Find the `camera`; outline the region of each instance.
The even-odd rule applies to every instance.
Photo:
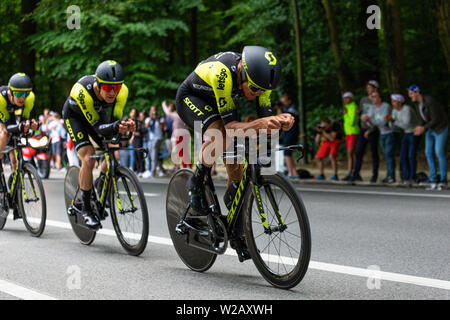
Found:
[[[317,123],[315,130],[316,134],[321,134],[323,130],[324,130],[326,126],[320,123],[318,125]]]

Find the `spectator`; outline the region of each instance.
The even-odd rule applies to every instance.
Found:
[[[369,114],[364,116],[361,120],[370,122],[373,126],[370,130],[365,132],[365,137],[368,138],[370,131],[375,130],[377,127],[380,132],[380,142],[386,162],[387,168],[387,177],[381,181],[384,183],[390,184],[395,182],[395,135],[393,129],[386,120],[387,116],[392,113],[392,107],[387,103],[382,101],[381,94],[377,91],[371,92],[370,98],[373,106],[370,110]]]
[[[143,146],[144,137],[147,132],[147,130],[144,124],[145,119],[145,115],[141,111],[135,120],[136,126],[136,130],[133,135],[132,147],[136,149],[142,148]],[[143,152],[136,150],[134,150],[135,167],[135,171],[138,177],[142,177],[144,172],[144,159]],[[136,113],[137,115],[137,110]]]
[[[121,150],[120,153],[120,163],[121,165],[129,167],[129,169],[134,171],[134,167],[135,161],[134,151],[130,150],[131,151]],[[129,119],[137,120],[137,111],[134,107],[130,112],[129,115]],[[128,148],[131,149],[133,148],[134,135],[133,134],[128,143]]]
[[[150,109],[149,121],[148,119],[146,126],[148,128],[149,140],[149,152],[151,156],[151,163],[150,174],[143,176],[146,178],[151,178],[155,177],[157,167],[161,168],[160,169],[159,176],[166,176],[165,171],[159,158],[159,154],[161,143],[163,140],[163,126],[160,121],[157,111],[156,106],[152,106]]]
[[[369,114],[372,107],[372,103],[369,97],[373,92],[379,92],[379,86],[378,82],[374,80],[370,80],[366,85],[366,91],[368,96],[361,98],[358,111],[361,115],[360,130],[357,141],[356,150],[356,160],[353,174],[352,175],[352,181],[362,181],[360,174],[360,172],[367,144],[371,145],[370,146],[372,161],[372,176],[370,180],[371,183],[375,183],[378,178],[379,160],[378,149],[379,131],[375,128],[371,128],[371,123],[361,120],[364,116]],[[369,131],[367,138],[365,133]]]
[[[53,113],[53,119],[48,125],[47,129],[49,130],[49,134],[51,141],[51,148],[52,160],[54,161],[56,169],[63,170],[62,160],[63,148],[63,143],[62,139],[64,139],[66,134],[61,117],[58,113]]]
[[[425,152],[430,174],[429,181],[431,184],[431,189],[435,189],[445,187],[447,186],[447,167],[445,151],[446,141],[448,133],[448,116],[444,107],[432,97],[427,95],[423,95],[420,89],[417,85],[411,85],[408,89],[408,94],[411,99],[417,106],[420,115],[419,120],[419,125],[414,130],[414,135],[419,136],[425,133]],[[440,182],[438,179],[433,154],[433,150],[438,159],[440,171]]]
[[[299,114],[296,106],[292,102],[288,94],[281,97],[280,101],[282,105],[282,113],[288,113],[292,115],[295,120],[294,124],[291,129],[287,131],[283,131],[282,136],[282,145],[285,146],[294,145],[298,144],[299,128],[298,124],[299,122]],[[286,150],[285,149],[284,154],[285,161],[288,169],[288,178],[293,179],[300,179],[296,170],[295,161],[292,155],[292,151]]]
[[[339,123],[328,118],[324,118],[316,128],[316,135],[315,139],[317,144],[321,143],[316,154],[316,160],[320,173],[317,179],[320,180],[325,180],[323,159],[329,154],[334,174],[331,179],[334,181],[338,181],[338,168],[337,164],[338,150],[341,143],[342,135],[341,129]]]
[[[172,126],[172,135],[171,139],[172,143],[172,148],[176,148],[178,155],[181,159],[182,166],[183,168],[187,167],[191,167],[191,165],[186,163],[183,159],[188,157],[183,155],[182,144],[182,137],[179,130],[182,129],[187,129],[184,123],[181,119],[176,111],[175,104],[170,102],[169,104],[165,101],[162,102],[162,107],[166,117],[173,119]],[[175,169],[179,169],[179,165],[175,165]],[[189,159],[184,159],[187,160]]]
[[[392,115],[386,115],[386,120],[397,127],[404,130],[404,134],[401,141],[400,162],[401,160],[401,176],[402,182],[411,185],[414,183],[416,176],[416,169],[417,165],[416,158],[416,152],[419,140],[419,137],[413,135],[414,128],[418,125],[418,120],[415,112],[410,106],[404,105],[405,99],[401,94],[391,94],[391,101],[393,109]]]
[[[352,178],[352,174],[356,160],[356,154],[355,150],[359,132],[360,132],[359,125],[359,118],[357,112],[357,106],[354,101],[354,97],[351,92],[347,92],[343,94],[344,106],[344,117],[343,115],[344,123],[344,131],[346,140],[347,152],[347,166],[348,172],[347,176],[342,180],[346,181],[350,181]]]

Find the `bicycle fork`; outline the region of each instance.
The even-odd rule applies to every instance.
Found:
[[[282,232],[287,229],[287,225],[284,222],[279,208],[276,202],[272,189],[268,186],[263,186],[267,194],[273,210],[275,212],[278,223],[278,225],[274,227],[269,227],[263,205],[261,200],[259,188],[256,184],[254,184],[253,193],[255,198],[257,202],[258,211],[265,233],[270,235],[274,232],[278,232],[278,231]]]

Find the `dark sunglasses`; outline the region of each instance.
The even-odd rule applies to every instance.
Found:
[[[108,93],[112,90],[114,90],[116,93],[119,92],[122,86],[122,84],[102,84],[101,89]]]
[[[249,89],[253,91],[255,93],[257,93],[261,91],[263,92],[266,90],[259,88],[258,88],[249,83],[248,84]]]
[[[29,96],[30,92],[21,92],[15,91],[17,92],[13,92],[14,96],[17,98],[21,98],[22,96],[26,98]]]

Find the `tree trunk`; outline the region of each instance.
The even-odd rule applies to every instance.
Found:
[[[322,0],[322,3],[325,9],[327,18],[330,35],[330,42],[334,57],[337,69],[337,72],[340,88],[342,92],[349,91],[352,87],[351,74],[349,69],[342,57],[342,56],[338,34],[336,17],[330,0]]]
[[[293,15],[295,34],[296,51],[297,73],[298,99],[300,135],[300,140],[301,144],[305,147],[305,155],[304,162],[308,164],[307,154],[306,150],[308,150],[306,135],[306,113],[304,101],[303,88],[303,70],[302,57],[301,34],[301,28],[298,11],[297,0],[292,0]]]
[[[399,92],[406,87],[403,49],[403,40],[401,22],[401,13],[399,0],[381,0],[382,22],[384,38],[384,42],[386,53],[385,57],[386,59],[386,74],[388,87],[391,92]]]
[[[28,37],[36,33],[36,25],[31,19],[27,17],[22,23],[21,28],[21,34],[22,38],[21,43],[21,49],[19,54],[20,58],[20,62],[21,72],[23,72],[30,76],[33,79],[35,75],[35,69],[36,57],[35,50],[31,49],[29,44]],[[33,12],[37,5],[38,0],[22,0],[22,16],[26,16]]]
[[[435,10],[437,22],[438,32],[444,55],[447,63],[448,70],[450,73],[450,2],[447,0],[437,0]]]

